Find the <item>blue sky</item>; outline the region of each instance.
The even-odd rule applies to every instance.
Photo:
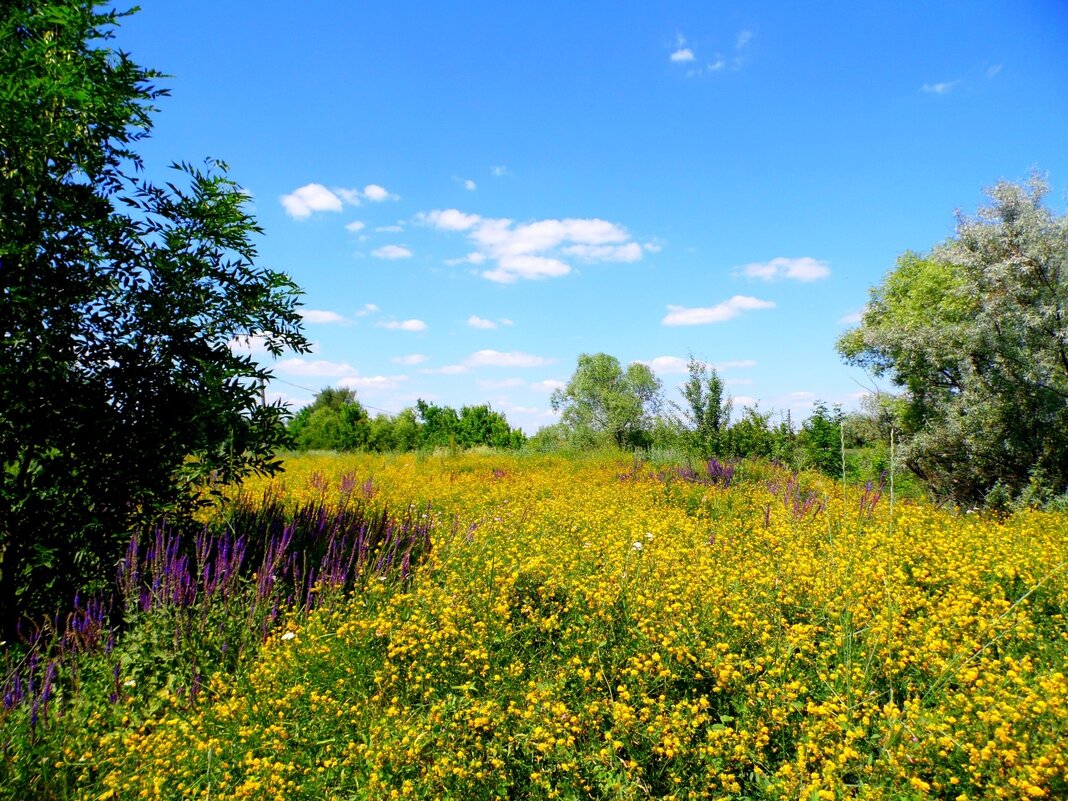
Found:
[[[393,413],[421,398],[454,406],[487,402],[530,432],[552,421],[549,393],[568,379],[583,351],[651,364],[673,400],[689,354],[716,365],[737,402],[804,417],[814,398],[851,408],[873,380],[840,362],[833,344],[904,250],[924,251],[953,233],[955,209],[972,214],[998,179],[1023,180],[1036,168],[1050,181],[1049,206],[1063,214],[1068,183],[1068,7],[1061,2],[821,3],[746,2],[606,3],[261,2],[144,0],[142,11],[124,22],[116,41],[140,63],[170,74],[153,137],[141,147],[151,175],[164,178],[170,161],[219,157],[251,194],[265,236],[258,242],[262,263],[288,272],[302,288],[313,355],[277,361],[272,393],[299,407],[326,385],[351,386],[365,405]]]

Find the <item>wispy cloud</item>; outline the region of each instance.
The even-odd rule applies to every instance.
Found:
[[[478,380],[478,386],[483,389],[496,390],[521,387],[525,385],[525,381],[520,378],[499,379],[501,380],[482,379]]]
[[[763,300],[749,296],[736,295],[726,301],[711,307],[687,307],[672,305],[668,305],[668,314],[663,318],[662,323],[669,326],[700,325],[728,321],[747,311],[766,309],[775,307],[774,302]]]
[[[413,255],[412,251],[406,247],[391,244],[380,247],[372,251],[371,255],[377,259],[390,260],[396,260],[408,258]]]
[[[644,364],[655,372],[665,375],[678,374],[684,374],[688,372],[690,359],[676,356],[659,356],[647,361],[638,360],[640,364]],[[699,363],[718,371],[731,369],[752,367],[756,365],[755,360],[740,360],[716,362],[712,363],[698,360]]]
[[[346,363],[340,363],[323,360],[304,360],[297,357],[277,362],[273,368],[278,372],[290,375],[316,377],[337,377],[355,374],[355,368]]]
[[[422,213],[416,219],[431,227],[445,231],[463,231],[477,250],[460,259],[452,259],[450,263],[469,263],[479,265],[491,261],[493,266],[479,273],[486,279],[501,283],[512,283],[521,279],[539,279],[567,275],[572,267],[562,259],[570,256],[584,262],[633,262],[641,259],[643,249],[621,225],[597,218],[546,219],[517,224],[512,219],[483,217],[453,209],[446,209]]]
[[[534,367],[543,366],[553,363],[553,359],[534,355],[522,352],[501,352],[494,350],[481,350],[474,353],[463,361],[465,365],[471,367]]]
[[[510,170],[506,166],[502,165],[491,166],[491,174],[495,177],[501,177],[506,176],[511,174]]]
[[[921,90],[927,93],[941,95],[946,94],[954,90],[961,82],[960,79],[956,80],[923,85]]]
[[[358,232],[362,230],[366,227],[366,223],[359,221],[353,221],[345,225],[345,229],[351,232]]]
[[[557,389],[562,389],[566,387],[566,383],[563,381],[555,379],[547,379],[542,381],[536,382],[530,384],[531,389],[541,392],[551,393]]]
[[[466,179],[463,183],[464,188],[468,191],[474,191],[477,189],[477,185],[475,181],[471,179]]]
[[[462,364],[452,364],[436,368],[426,368],[419,371],[424,374],[437,375],[454,375],[466,373],[469,368]]]
[[[987,78],[991,79],[995,77],[1000,73],[1003,68],[1003,64],[996,64],[988,66],[985,72]]]
[[[718,370],[723,370],[755,367],[758,363],[754,360],[729,360],[727,361],[715,362],[711,363],[713,367]]]
[[[344,378],[338,382],[339,386],[366,392],[383,391],[396,389],[409,379],[407,375],[397,375],[385,376],[381,375],[371,376],[360,376],[356,375]]]
[[[745,59],[743,53],[753,38],[753,31],[744,28],[735,35],[733,49],[725,47],[726,55],[722,52],[715,51],[711,59],[701,55],[696,45],[689,43],[684,35],[678,35],[669,56],[669,60],[685,69],[686,77],[693,78],[708,74],[721,72],[729,66],[734,72],[744,67]]]
[[[838,323],[844,325],[855,325],[860,323],[863,317],[864,309],[860,309],[848,313],[839,318]]]
[[[304,309],[299,312],[304,322],[314,324],[341,324],[350,322],[347,318],[336,312],[332,311],[322,310]]]
[[[362,317],[379,312],[380,310],[376,304],[371,303],[367,303],[362,306],[355,314],[356,317]]]
[[[429,358],[428,356],[421,354],[410,354],[401,356],[394,357],[390,360],[395,363],[411,366],[417,365],[426,362]]]
[[[794,258],[776,257],[767,262],[746,264],[736,270],[734,274],[753,279],[765,281],[774,281],[783,279],[809,282],[827,278],[831,272],[827,262],[809,257]]]
[[[491,320],[480,317],[476,315],[471,315],[467,321],[467,326],[474,328],[488,330],[498,329],[498,324]]]
[[[402,321],[391,320],[378,322],[376,326],[390,330],[399,330],[413,332],[418,332],[425,331],[428,327],[424,321],[417,319],[410,319]]]
[[[688,372],[688,368],[689,360],[675,356],[659,356],[647,361],[640,361],[638,362],[647,366],[656,373],[668,375],[673,374],[683,374]]]

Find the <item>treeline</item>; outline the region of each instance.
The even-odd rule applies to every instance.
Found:
[[[889,469],[889,421],[874,400],[858,411],[845,415],[840,408],[817,400],[809,417],[796,427],[789,411],[781,414],[748,405],[735,414],[734,405],[714,367],[691,357],[688,380],[680,389],[682,400],[664,402],[662,383],[645,364],[633,363],[624,369],[616,357],[600,353],[580,355],[575,372],[565,387],[553,393],[552,404],[561,414],[560,423],[540,429],[529,442],[529,447],[538,451],[571,450],[612,447],[674,455],[695,460],[761,458],[777,461],[795,469],[814,469],[836,477],[844,475],[853,480],[879,480]]]
[[[521,448],[527,439],[521,430],[511,428],[503,415],[486,405],[464,406],[458,412],[450,406],[438,406],[420,399],[414,408],[406,408],[393,417],[382,413],[372,418],[350,388],[325,388],[316,395],[313,403],[299,410],[290,421],[288,428],[295,447],[300,450],[318,450],[383,452],[399,452],[440,448],[469,448],[482,446],[505,449]]]

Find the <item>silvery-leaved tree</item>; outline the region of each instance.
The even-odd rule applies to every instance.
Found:
[[[211,161],[202,169],[176,164],[173,180],[160,186],[145,180],[135,144],[149,134],[158,74],[139,66],[108,41],[123,15],[99,10],[100,0],[24,0],[0,5],[0,459],[0,622],[8,631],[19,615],[47,612],[77,588],[110,579],[131,526],[188,508],[207,479],[230,481],[253,471],[276,471],[275,448],[285,441],[284,408],[261,402],[261,386],[270,373],[230,346],[237,338],[254,336],[272,354],[308,350],[297,311],[299,290],[285,274],[258,267],[252,237],[259,232],[241,188],[227,178],[225,165]]]
[[[1025,185],[1003,182],[988,191],[992,202],[973,217],[959,215],[955,235],[926,254],[905,253],[880,285],[873,288],[861,324],[841,337],[837,346],[846,360],[887,376],[905,391],[897,424],[906,436],[902,457],[939,497],[963,504],[979,503],[996,484],[1015,494],[1037,483],[1056,493],[1068,489],[1068,216],[1055,214],[1042,203],[1048,188],[1035,176]]]

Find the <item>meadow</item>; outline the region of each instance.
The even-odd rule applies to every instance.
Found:
[[[40,632],[32,649],[8,646],[0,716],[0,798],[125,799],[553,799],[959,799],[1068,798],[1068,513],[1024,511],[1007,516],[962,513],[892,497],[888,487],[854,486],[758,461],[659,466],[624,456],[566,457],[487,453],[451,455],[310,455],[290,457],[280,477],[248,480],[197,532],[160,530],[131,545],[112,599],[79,600],[77,613]]]

